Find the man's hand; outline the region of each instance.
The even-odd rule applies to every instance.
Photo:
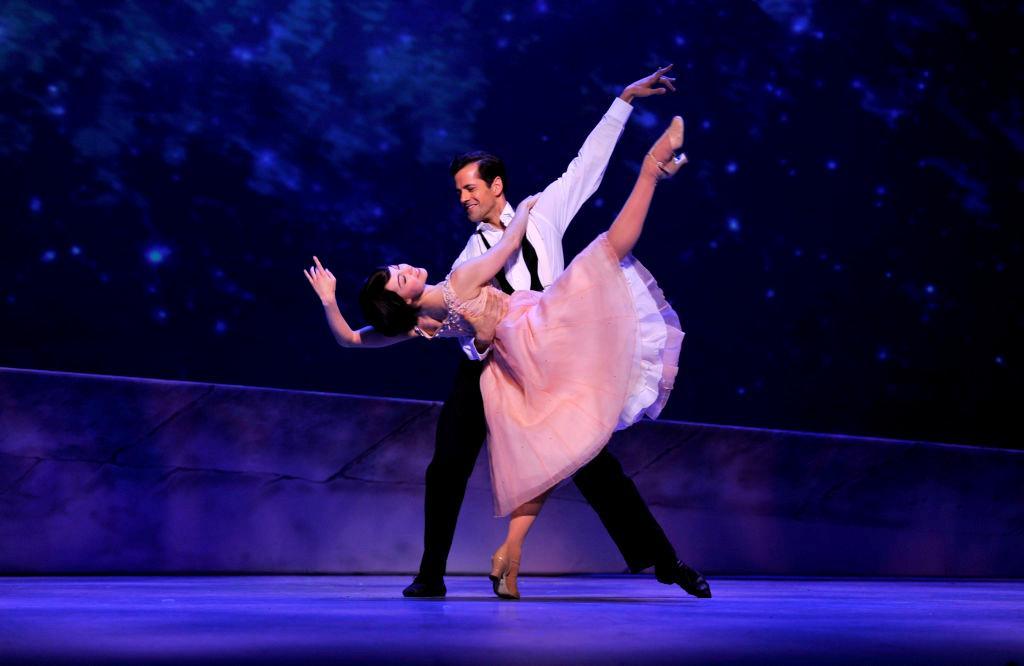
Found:
[[[674,79],[665,75],[673,68],[671,64],[657,70],[652,74],[625,87],[619,98],[630,104],[634,98],[665,94],[668,91],[675,92]]]
[[[507,299],[490,297],[487,301],[484,311],[479,315],[470,319],[470,324],[474,327],[476,334],[473,341],[478,353],[483,353],[490,347],[494,338],[496,325],[506,313]]]

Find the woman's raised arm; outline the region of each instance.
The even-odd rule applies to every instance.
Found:
[[[525,235],[530,211],[536,203],[540,195],[529,196],[519,204],[513,218],[505,230],[502,238],[485,253],[460,265],[452,273],[450,280],[451,287],[461,299],[467,300],[477,296],[480,288],[487,284],[502,268],[514,252],[518,250]]]
[[[336,278],[329,270],[323,267],[318,258],[314,256],[314,265],[304,269],[304,273],[323,305],[327,322],[332,334],[340,346],[347,347],[377,348],[388,346],[417,337],[414,331],[396,336],[385,336],[375,331],[372,326],[365,326],[359,329],[353,329],[342,315],[336,301]]]

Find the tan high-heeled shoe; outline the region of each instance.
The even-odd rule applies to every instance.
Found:
[[[515,560],[510,560],[505,557],[503,550],[499,549],[492,558],[492,568],[489,577],[494,592],[499,598],[510,599],[519,599],[520,597],[517,587],[517,577],[519,569],[519,562]]]
[[[688,160],[684,153],[674,154],[683,146],[684,134],[684,126],[683,119],[679,116],[675,116],[669,126],[658,139],[646,155],[653,160],[659,171],[658,178],[671,178]]]

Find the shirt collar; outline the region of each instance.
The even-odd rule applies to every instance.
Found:
[[[503,225],[507,227],[514,216],[515,211],[514,210],[510,203],[506,202],[506,204],[502,211],[500,218]],[[477,231],[490,232],[497,232],[497,230],[491,225],[481,221],[476,228]]]

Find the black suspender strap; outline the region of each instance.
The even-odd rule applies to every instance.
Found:
[[[535,249],[528,239],[524,235],[521,247],[523,258],[529,271],[531,283],[530,288],[531,290],[540,292],[544,289],[539,277],[538,268],[539,259]],[[499,285],[505,293],[510,294],[514,291],[505,274],[504,268],[502,268],[495,277]],[[491,246],[484,235],[482,230],[477,230],[486,248],[489,250]]]

